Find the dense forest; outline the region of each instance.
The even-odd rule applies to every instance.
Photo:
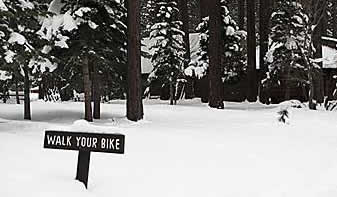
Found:
[[[31,119],[30,98],[32,92],[38,93],[38,98],[50,102],[76,100],[85,102],[85,119],[89,121],[100,118],[100,103],[116,99],[126,99],[127,116],[129,120],[137,121],[143,118],[143,98],[159,98],[167,101],[173,106],[180,99],[201,98],[201,102],[208,103],[209,107],[223,109],[225,100],[239,102],[245,101],[272,104],[293,99],[309,103],[309,109],[316,109],[317,104],[323,104],[328,109],[333,109],[337,104],[336,86],[337,62],[337,2],[333,0],[162,0],[119,1],[115,0],[52,0],[0,0],[0,93],[0,97],[4,103],[14,100],[16,104],[24,103],[24,119]]]

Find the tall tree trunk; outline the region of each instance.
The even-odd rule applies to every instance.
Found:
[[[44,89],[45,91],[44,85],[45,85],[44,81],[45,83],[44,78],[44,73],[40,73],[40,80],[38,82],[38,89],[39,87],[38,98],[41,100],[43,100],[45,96],[45,92]]]
[[[314,85],[314,78],[313,80],[314,73],[314,69],[312,64],[309,59],[310,58],[306,56],[303,48],[297,44],[298,48],[299,48],[301,53],[301,57],[303,58],[305,66],[308,68],[308,72],[307,74],[309,82],[309,93],[308,97],[309,101],[309,109],[314,110],[316,110],[316,104],[314,101],[315,90]],[[312,48],[313,47],[309,46],[309,54],[313,53],[311,52]]]
[[[183,24],[182,28],[185,34],[184,39],[185,46],[186,50],[185,57],[185,67],[187,67],[189,62],[190,62],[190,50],[189,33],[189,24],[188,7],[187,0],[179,0],[179,17]]]
[[[238,8],[239,28],[241,29],[245,29],[245,4],[246,0],[238,0]]]
[[[248,51],[248,67],[247,72],[248,70],[247,77],[247,100],[250,102],[255,102],[257,99],[257,91],[258,93],[257,86],[258,88],[257,84],[256,59],[256,44],[255,17],[255,0],[248,0],[247,3],[247,27],[248,39],[247,43]]]
[[[210,86],[210,90],[209,107],[214,108],[223,109],[224,107],[222,91],[223,87],[221,72],[221,44],[221,21],[220,4],[220,0],[209,0],[210,8],[213,11],[208,14],[210,14],[209,27],[210,36],[209,40],[209,72]]]
[[[313,44],[316,50],[314,53],[314,57],[315,59],[322,58],[323,54],[322,46],[323,47],[321,36],[322,37],[326,31],[325,20],[326,22],[327,13],[326,15],[327,1],[325,0],[313,0],[312,2],[313,8],[312,7],[313,14],[312,12],[313,18],[313,24],[317,26],[314,28],[312,40],[313,40]],[[315,85],[315,95],[314,95],[317,100],[318,103],[323,103],[324,99],[324,86],[323,81],[321,73],[320,75],[317,75],[317,79]],[[322,63],[320,63],[320,67],[322,68]]]
[[[209,87],[210,89],[209,73],[207,73],[203,78],[199,79],[201,86],[201,99],[202,103],[208,103],[209,101],[209,94],[210,92]],[[207,0],[199,0],[199,6],[201,19],[205,18],[205,17],[209,17],[209,8],[210,2]],[[201,21],[203,20],[199,20]]]
[[[208,17],[209,15],[210,5],[210,1],[208,0],[199,0],[200,9],[200,13],[201,19],[205,17]]]
[[[96,119],[100,119],[101,109],[100,111],[101,97],[101,80],[99,75],[95,66],[93,66],[92,78],[93,84],[92,86],[93,90],[92,89],[93,95],[94,107],[93,118]]]
[[[91,83],[89,73],[89,62],[88,57],[86,54],[83,58],[83,63],[82,67],[83,71],[84,91],[85,107],[85,120],[92,122],[93,120],[92,114],[91,97],[92,90],[91,89]]]
[[[16,103],[19,104],[20,104],[19,91],[18,78],[16,74],[13,74],[13,76],[15,84],[15,91]]]
[[[291,96],[291,83],[292,85],[290,78],[290,73],[291,75],[290,71],[291,69],[289,68],[294,66],[291,62],[291,65],[286,68],[286,74],[285,85],[284,89],[285,87],[285,100],[290,100]],[[292,51],[292,57],[291,55],[292,60],[291,60],[293,63],[294,59],[294,54]]]
[[[174,87],[172,79],[170,79],[169,84],[169,90],[170,94],[169,92],[170,96],[170,105],[174,105]]]
[[[260,66],[259,75],[259,90],[259,94],[258,94],[260,101],[265,102],[267,98],[262,94],[262,85],[261,83],[262,79],[266,78],[266,74],[268,70],[268,69],[267,65],[265,61],[265,57],[268,51],[269,45],[269,23],[271,11],[271,0],[260,0],[259,8],[260,10],[259,15],[259,21],[260,47],[260,57],[256,57],[260,59],[260,63],[259,68]]]
[[[142,96],[141,73],[141,50],[140,27],[140,0],[128,0],[128,30],[127,34],[128,38],[128,70],[127,79],[128,83],[127,92],[127,118],[132,121],[137,121],[143,119],[143,109]]]
[[[25,65],[23,69],[24,73],[24,119],[27,120],[31,120],[31,114],[30,97],[30,89],[29,72],[29,68],[26,66]]]
[[[188,7],[187,0],[179,0],[179,17],[180,19],[183,23],[183,27],[182,27],[185,34],[184,36],[185,50],[186,48],[185,57],[184,68],[187,68],[189,64],[191,57],[190,47],[189,30],[189,22]],[[185,93],[185,97],[186,99],[190,99],[194,98],[194,91],[193,82],[193,78],[189,77],[187,77],[186,80],[187,81],[184,89]]]
[[[265,56],[268,51],[269,39],[269,27],[270,11],[270,7],[271,3],[270,0],[260,0],[260,18],[259,22],[260,22],[259,28],[260,38],[260,69],[262,72],[266,72],[267,70],[267,66],[265,62]]]
[[[209,91],[210,93],[209,86],[210,88],[209,81],[209,77],[208,79],[209,75],[207,74],[204,76],[200,79],[199,78],[200,88],[199,86],[201,101],[203,103],[208,103],[209,101]]]

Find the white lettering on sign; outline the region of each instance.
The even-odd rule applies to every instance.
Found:
[[[115,134],[93,133],[70,132],[64,131],[46,131],[44,138],[44,148],[56,149],[71,150],[75,150],[91,152],[102,152],[111,153],[124,154],[124,146],[125,136],[121,134]]]
[[[97,142],[98,142],[97,138],[93,137],[76,137],[77,145],[77,147],[95,148],[97,148]]]
[[[72,136],[67,136],[67,146],[71,146],[71,140]]]
[[[116,139],[116,149],[119,150],[120,149],[119,144],[120,146],[120,141],[119,143],[120,139]]]
[[[76,137],[77,143],[77,147],[81,146],[80,145],[80,143],[79,145],[81,137]]]
[[[101,148],[104,149],[119,150],[120,147],[119,146],[120,144],[119,139],[110,139],[102,138],[101,141]]]
[[[93,148],[97,148],[97,138],[93,138]]]
[[[47,143],[53,145],[71,146],[71,140],[72,136],[51,136],[47,135]]]
[[[55,136],[51,136],[47,135],[47,143],[50,144],[54,145],[55,141]]]

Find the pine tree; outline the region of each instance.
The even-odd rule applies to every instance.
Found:
[[[72,76],[80,75],[83,79],[83,88],[85,95],[85,120],[92,121],[91,97],[92,71],[106,75],[114,70],[119,70],[115,67],[125,67],[126,63],[126,28],[125,24],[126,18],[126,12],[122,5],[118,2],[109,0],[104,0],[100,1],[90,0],[70,1],[63,1],[63,5],[57,16],[50,19],[52,21],[61,19],[65,19],[58,27],[52,26],[52,22],[47,21],[42,32],[46,33],[46,37],[50,37],[50,33],[57,39],[55,51],[62,61],[68,63],[61,67],[70,71]],[[101,99],[96,98],[96,101]]]
[[[40,20],[48,15],[47,6],[43,0],[28,0],[24,1],[16,0],[3,0],[4,4],[0,13],[0,41],[2,53],[1,52],[1,57],[10,67],[9,71],[16,75],[19,72],[23,73],[24,77],[24,93],[25,97],[24,102],[24,119],[31,120],[30,97],[30,89],[32,73],[35,72],[38,67],[46,67],[46,62],[50,63],[50,61],[45,58],[43,52],[44,52],[43,48],[48,42],[36,33],[40,28]]]
[[[178,15],[179,11],[177,7],[177,3],[174,1],[159,1],[157,4],[158,7],[157,12],[157,22],[153,25],[151,29],[152,30],[150,38],[157,41],[150,49],[154,49],[154,53],[152,57],[152,62],[154,67],[152,72],[150,76],[150,80],[157,79],[164,85],[169,85],[170,89],[170,104],[172,105],[176,103],[176,99],[175,94],[177,81],[183,77],[183,69],[185,58],[184,60],[185,49],[183,39],[184,33],[182,30],[182,22],[178,20]]]
[[[221,35],[222,51],[221,49],[222,65],[222,71],[221,76],[225,82],[231,81],[238,78],[242,77],[246,70],[246,64],[244,50],[242,45],[242,41],[246,40],[246,32],[239,29],[238,25],[236,23],[232,18],[228,9],[226,5],[226,1],[222,0],[221,3],[221,27],[220,31]],[[201,78],[208,74],[209,60],[209,17],[205,17],[199,25],[198,24],[197,30],[199,33],[199,38],[200,42],[199,47],[197,54],[198,55],[197,62],[193,62],[185,71],[186,75],[191,76],[196,76],[197,78]]]
[[[154,25],[156,16],[156,1],[158,0],[141,0],[141,9],[140,13],[141,17],[141,33],[143,36],[144,37],[148,37],[151,32],[151,27]]]
[[[264,86],[268,88],[285,88],[285,99],[290,100],[290,87],[301,87],[306,88],[307,86],[312,87],[313,85],[313,81],[312,76],[314,71],[320,67],[315,66],[310,60],[312,57],[311,39],[309,23],[309,19],[301,5],[290,0],[285,1],[279,1],[276,10],[272,13],[271,22],[271,28],[270,37],[272,41],[272,44],[267,54],[266,59],[269,65],[269,71],[266,80],[263,81]],[[310,91],[313,95],[313,90]]]

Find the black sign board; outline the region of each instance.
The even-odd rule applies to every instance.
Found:
[[[92,133],[75,132],[55,131],[45,131],[44,144],[44,148],[54,149],[71,150],[75,150],[79,151],[78,158],[77,170],[76,179],[84,183],[87,188],[89,170],[90,156],[90,152],[100,152],[109,153],[124,154],[125,136],[121,134],[114,134]]]
[[[56,131],[46,131],[44,141],[44,148],[56,149],[73,150],[78,150],[96,152],[115,153],[120,154],[124,154],[124,146],[125,136],[120,134],[111,134],[89,133],[72,132]]]

